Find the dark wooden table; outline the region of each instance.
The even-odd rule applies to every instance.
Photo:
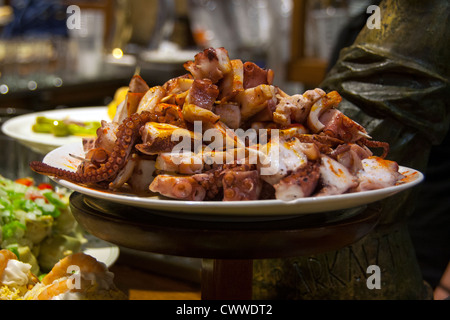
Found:
[[[163,213],[93,198],[74,192],[71,196],[70,203],[72,211],[76,219],[86,230],[99,238],[121,246],[139,250],[169,255],[202,258],[202,279],[201,288],[202,299],[252,299],[253,259],[285,258],[325,252],[338,249],[356,242],[374,228],[379,218],[378,212],[356,208],[335,212],[327,212],[276,219],[232,220],[216,217],[200,220],[179,214],[180,218],[174,218],[172,213],[169,217]]]

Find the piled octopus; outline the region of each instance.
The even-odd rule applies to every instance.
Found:
[[[372,140],[363,127],[336,109],[342,99],[336,91],[327,93],[318,88],[290,96],[273,84],[274,74],[272,70],[261,68],[253,63],[230,59],[225,48],[207,48],[183,65],[189,73],[169,80],[161,86],[150,87],[138,74],[131,79],[126,98],[118,107],[115,117],[111,122],[103,121],[97,132],[97,137],[83,140],[85,156],[75,172],[52,167],[42,162],[36,161],[30,163],[31,168],[36,172],[85,185],[105,188],[114,192],[125,188],[136,194],[143,195],[154,193],[173,199],[202,201],[207,200],[221,200],[225,201],[271,199],[291,200],[304,197],[331,195],[382,188],[394,185],[402,178],[395,161],[384,160],[390,148],[387,143]],[[195,121],[201,121],[203,130],[216,129],[226,142],[232,141],[233,149],[185,153],[172,152],[177,142],[172,137],[175,131],[195,142],[196,137],[193,128]],[[268,155],[274,146],[277,146],[279,163],[271,174],[261,174],[264,164],[246,161],[252,152],[265,151]],[[231,132],[239,128],[259,130],[265,129],[269,140],[264,144],[260,143],[250,146]],[[212,155],[221,157],[235,152],[241,148],[245,150],[242,156],[222,164],[209,161]],[[382,148],[382,156],[374,156],[370,148]],[[277,140],[270,138],[274,128],[279,130]]]

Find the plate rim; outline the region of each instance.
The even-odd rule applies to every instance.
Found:
[[[149,210],[160,210],[172,212],[179,211],[182,215],[192,213],[192,210],[196,210],[195,215],[208,215],[247,216],[289,216],[306,214],[327,211],[331,209],[322,210],[287,212],[278,212],[274,214],[260,212],[255,214],[246,213],[235,209],[256,209],[261,206],[280,207],[291,209],[302,204],[317,206],[333,203],[342,203],[348,201],[355,201],[355,206],[368,204],[386,198],[417,185],[424,180],[424,174],[416,169],[403,166],[399,166],[399,171],[404,173],[408,171],[415,175],[414,179],[401,184],[385,188],[360,192],[314,197],[309,197],[288,201],[276,199],[237,201],[224,202],[222,201],[188,201],[172,199],[159,199],[155,197],[141,197],[136,195],[112,193],[99,190],[80,185],[61,179],[49,177],[54,181],[64,187],[92,197],[111,201]],[[50,152],[44,157],[43,161],[52,165],[58,165],[49,160],[55,153],[67,151],[71,150],[76,147],[81,148],[79,142],[62,146]],[[351,205],[344,208],[339,207],[334,210],[339,210],[352,207]],[[375,200],[364,201],[365,197],[369,199],[379,198]],[[220,212],[214,213],[211,209],[219,209]],[[65,169],[71,170],[67,166]],[[229,210],[224,214],[227,209]]]
[[[118,259],[120,254],[120,247],[112,243],[99,238],[91,234],[85,235],[87,242],[83,244],[81,250],[83,253],[91,255],[99,261],[105,264],[108,268],[112,266]],[[99,242],[106,245],[100,249],[93,247],[89,247],[89,244],[95,242],[93,241]],[[101,255],[98,254],[98,249],[104,252],[108,252],[108,256],[107,259],[102,259]]]

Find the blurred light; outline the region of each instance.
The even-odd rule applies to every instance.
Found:
[[[28,89],[32,91],[37,89],[37,85],[36,81],[32,80],[30,81],[29,81],[27,85]]]
[[[123,56],[123,51],[119,48],[114,48],[112,51],[112,53],[113,57],[117,59],[121,59]]]
[[[53,79],[53,85],[56,87],[61,87],[63,83],[63,80],[59,77],[57,77]]]
[[[2,84],[1,86],[0,84],[0,93],[3,94],[7,94],[9,92],[9,88],[6,84]]]

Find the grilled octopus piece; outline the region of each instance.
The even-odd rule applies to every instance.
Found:
[[[152,182],[149,187],[150,191],[155,192],[167,197],[172,198],[183,200],[194,201],[200,201],[204,200],[206,194],[206,190],[191,176],[176,176],[161,174],[156,176]]]
[[[223,78],[225,74],[230,72],[232,68],[230,60],[228,55],[228,51],[223,48],[208,48],[198,53],[194,56],[194,61],[188,61],[183,64],[184,68],[191,73],[194,79],[202,79],[206,78],[211,80],[214,83],[216,83]]]
[[[243,76],[244,80],[243,85],[244,89],[247,89],[255,87],[261,84],[265,84],[270,85],[273,83],[274,78],[274,74],[273,70],[269,69],[264,69],[260,67],[254,63],[248,61],[243,64]]]
[[[320,176],[320,161],[309,161],[307,164],[299,168],[291,174],[285,177],[278,183],[274,185],[275,191],[275,195],[276,199],[288,201],[306,197],[309,197],[314,191],[318,183]]]

